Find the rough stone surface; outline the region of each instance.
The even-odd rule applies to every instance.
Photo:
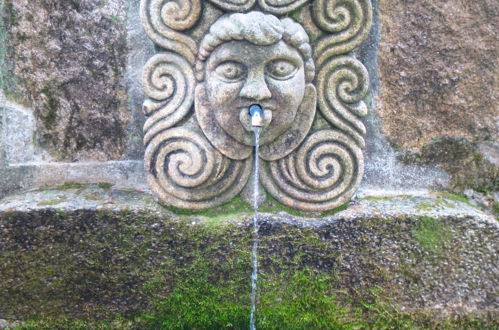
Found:
[[[412,1],[380,0],[381,39],[379,63],[381,87],[379,97],[380,102],[378,112],[382,118],[384,131],[393,143],[405,149],[419,151],[432,140],[446,135],[455,138],[465,138],[472,142],[491,140],[498,141],[498,107],[499,89],[497,88],[499,45],[498,35],[499,27],[499,8],[494,0],[461,1],[457,0],[434,0]]]
[[[253,166],[251,157],[256,140],[248,108],[254,104],[262,105],[258,156],[261,162],[259,179],[265,191],[285,205],[299,210],[316,211],[331,210],[349,201],[359,187],[364,170],[365,127],[361,119],[369,113],[365,101],[369,87],[368,71],[353,53],[368,36],[372,23],[371,1],[360,1],[349,7],[334,1],[318,1],[306,7],[304,0],[291,0],[284,3],[247,1],[244,6],[235,6],[231,0],[205,1],[202,7],[198,1],[159,2],[143,0],[141,14],[145,32],[158,47],[158,51],[144,67],[143,83],[146,96],[144,110],[147,117],[144,127],[145,167],[150,187],[166,204],[180,208],[193,209],[216,207],[239,195],[245,186]],[[173,8],[184,8],[185,15],[177,18]],[[341,13],[334,17],[327,15],[328,11]]]
[[[120,159],[124,153],[127,140],[126,130],[130,115],[126,105],[127,95],[123,80],[126,58],[125,2],[117,0],[109,1],[100,0],[60,1],[42,0],[38,1],[18,0],[4,0],[4,9],[5,27],[8,32],[8,49],[6,59],[10,67],[9,85],[7,89],[9,97],[33,109],[37,120],[37,141],[57,159],[71,161]]]
[[[3,199],[0,203],[0,316],[7,319],[23,320],[37,316],[111,318],[117,313],[128,314],[147,310],[155,298],[165,299],[177,283],[172,271],[186,271],[181,283],[191,283],[189,277],[193,265],[204,265],[215,284],[238,283],[238,290],[249,293],[251,237],[251,211],[224,210],[218,215],[176,215],[156,203],[151,195],[142,192],[121,190],[108,186],[75,185],[28,193]],[[437,194],[424,196],[365,197],[341,212],[326,218],[301,218],[282,212],[260,215],[260,278],[285,276],[308,267],[322,274],[335,273],[337,280],[330,284],[335,292],[345,292],[347,301],[361,299],[373,288],[387,289],[386,297],[401,308],[463,314],[475,312],[497,314],[497,254],[499,250],[499,224],[492,217],[465,203]]]
[[[406,152],[401,158],[407,163],[413,163],[425,166],[438,166],[448,172],[453,177],[450,184],[453,189],[459,191],[468,188],[485,191],[495,191],[499,190],[499,142],[472,142],[464,138],[457,138],[448,136],[444,136],[432,141],[423,147],[419,153]]]

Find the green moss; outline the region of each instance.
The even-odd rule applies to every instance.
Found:
[[[88,187],[88,184],[84,184],[75,182],[70,182],[65,184],[57,186],[44,186],[39,188],[33,191],[41,192],[46,191],[62,191],[74,189],[83,189]]]
[[[433,210],[435,208],[436,204],[431,202],[425,201],[426,202],[418,203],[416,206],[416,208],[421,209],[419,210],[429,211]]]
[[[87,194],[83,196],[85,200],[90,200],[94,201],[96,200],[100,200],[104,197],[102,195],[96,194]]]
[[[295,21],[301,24],[303,24],[303,20],[301,16],[301,13],[302,9],[300,8],[298,8],[294,10],[288,13],[287,12],[287,16],[292,18]]]
[[[457,206],[454,204],[449,202],[448,198],[446,198],[442,196],[437,196],[436,198],[430,201],[426,201],[416,204],[416,208],[421,210],[428,211],[434,210],[440,208],[451,207],[449,208],[454,208]],[[457,201],[462,201],[460,200],[454,200]]]
[[[366,326],[366,320],[362,319],[360,308],[350,308],[344,304],[331,292],[336,282],[331,276],[325,276],[310,269],[305,269],[273,277],[263,277],[260,298],[257,311],[257,328],[266,329],[331,329],[352,328]]]
[[[459,195],[448,192],[440,192],[437,194],[443,198],[459,202],[464,203],[470,206],[475,207],[468,199],[468,198],[462,195]]]
[[[249,205],[243,201],[240,197],[236,197],[230,201],[220,206],[213,208],[205,210],[196,210],[182,209],[171,206],[161,205],[166,209],[174,213],[179,215],[190,216],[194,215],[209,218],[216,219],[220,219],[225,218],[228,216],[234,216],[234,214],[251,214],[253,211]]]
[[[10,329],[21,330],[57,329],[87,330],[86,329],[110,330],[121,329],[131,329],[132,321],[121,318],[118,314],[116,320],[111,321],[89,320],[70,319],[65,317],[59,318],[39,318],[26,321],[22,326],[18,326]]]
[[[50,190],[56,190],[61,191],[75,189],[82,189],[88,187],[86,186],[88,185],[74,182],[69,182],[71,183],[68,183],[54,187]]]
[[[409,199],[412,197],[408,195],[397,195],[395,196],[368,196],[362,197],[362,200],[373,201],[385,201],[397,199]]]
[[[47,101],[45,108],[44,115],[41,115],[40,117],[46,129],[52,129],[56,123],[58,118],[57,114],[57,110],[59,106],[57,99],[48,87],[44,87],[41,91],[42,94],[45,94]]]
[[[496,323],[492,315],[479,317],[473,316],[440,318],[429,312],[403,312],[381,297],[386,294],[383,290],[373,289],[372,300],[355,306],[340,300],[331,291],[334,281],[309,269],[305,269],[287,275],[266,280],[261,288],[256,313],[256,328],[261,329],[409,329],[496,329]],[[156,303],[153,312],[145,314],[138,314],[132,317],[117,315],[115,320],[109,321],[87,320],[72,320],[67,318],[53,319],[48,318],[31,320],[16,329],[106,329],[246,329],[249,325],[249,296],[232,283],[226,286],[215,286],[207,277],[205,272],[201,273],[193,270],[200,278],[189,277],[174,289],[168,298]]]
[[[418,221],[412,231],[412,235],[417,242],[427,251],[435,253],[439,253],[444,245],[450,241],[452,235],[448,227],[442,222],[438,219],[433,217],[427,216],[418,217]]]
[[[102,189],[107,190],[112,189],[110,188],[114,185],[113,184],[105,182],[100,182],[102,183],[98,183],[98,187]]]
[[[10,281],[0,281],[0,305],[6,315],[22,315],[22,319],[33,318],[19,329],[199,329],[248,328],[250,301],[251,247],[251,228],[236,226],[216,226],[219,231],[204,223],[192,227],[190,221],[168,219],[151,214],[138,214],[131,211],[118,212],[106,210],[93,213],[43,213],[43,220],[31,215],[29,223],[14,213],[6,223],[19,221],[12,226],[18,241],[4,248],[0,256],[0,273]],[[284,227],[273,230],[271,234],[263,232],[260,238],[260,254],[259,293],[257,309],[257,329],[352,329],[447,328],[456,325],[483,328],[493,325],[492,320],[467,318],[456,320],[437,319],[431,314],[404,313],[392,306],[389,299],[392,289],[388,292],[377,289],[372,282],[349,284],[348,279],[353,273],[340,268],[343,256],[339,253],[334,239],[324,238],[329,229]],[[412,230],[413,238],[426,249],[435,250],[439,240],[449,242],[450,235],[446,225],[431,217],[420,217]],[[362,243],[362,237],[354,235],[351,248],[346,248],[350,240],[338,243],[345,245],[343,253],[367,259],[359,264],[376,285],[383,283],[386,270],[371,262],[379,248]],[[406,220],[392,220],[390,224],[377,224],[396,231],[409,231]],[[402,273],[411,273],[417,266],[407,263]],[[232,205],[237,213],[241,205]]]
[[[493,214],[497,217],[495,218],[499,218],[499,202],[493,202],[492,205],[492,210]]]
[[[12,4],[9,3],[5,4],[3,0],[0,0],[0,89],[7,93],[11,92],[11,89],[14,82],[11,76],[11,71],[8,65],[7,60],[7,44],[8,34],[7,30],[5,26],[4,19],[9,22],[9,19],[13,14]]]
[[[302,217],[326,217],[347,209],[348,207],[348,203],[345,204],[331,210],[322,212],[305,212],[294,209],[286,206],[282,204],[274,198],[269,194],[267,194],[265,202],[259,208],[259,212],[269,213],[284,212],[295,216]]]
[[[42,201],[36,204],[39,206],[51,206],[55,205],[68,201],[67,197],[60,197],[45,201]]]
[[[116,25],[122,24],[121,23],[121,21],[119,17],[115,16],[114,16],[112,17],[111,18],[111,22]]]
[[[166,209],[178,215],[185,216],[197,216],[204,217],[213,222],[220,223],[227,219],[234,218],[235,215],[247,216],[254,212],[253,208],[240,197],[236,197],[230,201],[220,206],[214,208],[203,210],[194,210],[182,209],[170,206],[161,205]],[[286,206],[282,204],[270,195],[268,193],[265,200],[262,205],[259,206],[258,212],[263,213],[268,213],[285,212],[289,214],[301,217],[323,217],[332,215],[348,208],[348,203],[340,206],[332,210],[321,212],[304,212]]]

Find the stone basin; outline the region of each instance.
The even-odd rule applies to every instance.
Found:
[[[0,204],[0,319],[25,320],[43,316],[109,320],[119,315],[129,316],[154,311],[160,302],[169,301],[179,289],[196,292],[196,301],[201,302],[213,293],[199,291],[198,285],[221,289],[221,295],[245,311],[249,308],[252,232],[250,207],[239,200],[210,211],[190,212],[163,207],[148,191],[119,189],[107,184],[68,184],[63,186],[45,188],[5,197]],[[455,196],[447,193],[429,192],[421,195],[363,196],[332,214],[297,214],[274,202],[263,205],[259,218],[260,309],[290,298],[286,288],[300,274],[306,277],[308,283],[324,283],[324,294],[334,296],[340,304],[357,305],[384,301],[405,312],[420,311],[445,315],[497,315],[499,224],[496,219]]]

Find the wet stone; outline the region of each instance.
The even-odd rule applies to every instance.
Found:
[[[154,301],[165,299],[178,284],[176,272],[183,272],[182,283],[193,285],[197,280],[191,277],[209,274],[220,287],[236,282],[248,305],[252,231],[252,210],[237,210],[229,206],[218,214],[201,213],[177,215],[157,203],[148,192],[131,191],[96,185],[56,187],[10,196],[0,201],[0,272],[0,309],[4,318],[21,320],[48,315],[75,318],[112,319],[118,313],[125,315],[148,311]],[[351,204],[346,210],[327,217],[293,216],[284,211],[258,214],[259,232],[259,278],[284,277],[308,269],[325,276],[335,275],[328,285],[347,302],[365,299],[374,288],[386,290],[383,297],[403,310],[417,310],[446,315],[450,314],[467,315],[471,313],[498,313],[499,306],[494,298],[498,285],[495,261],[499,248],[499,224],[495,219],[469,204],[438,193],[421,196],[365,196]],[[200,270],[192,265],[205,265]]]

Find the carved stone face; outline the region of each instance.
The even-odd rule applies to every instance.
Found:
[[[217,122],[225,132],[239,142],[248,145],[254,145],[254,140],[249,121],[248,107],[253,104],[260,104],[264,109],[264,125],[260,141],[262,145],[271,142],[288,130],[295,120],[298,109],[303,100],[306,86],[303,59],[298,51],[281,40],[274,44],[266,46],[259,46],[246,41],[232,41],[221,44],[211,53],[206,63],[206,96]]]
[[[345,6],[344,1],[318,0],[306,6],[307,0],[233,0],[179,1],[141,0],[141,15],[146,32],[161,52],[153,56],[144,68],[143,81],[146,98],[143,108],[147,117],[144,127],[145,154],[144,165],[150,187],[165,203],[179,208],[200,209],[221,205],[239,194],[253,205],[258,197],[253,194],[254,184],[261,184],[269,194],[287,206],[306,211],[322,211],[332,209],[346,203],[358,187],[363,174],[363,153],[365,128],[359,117],[368,113],[364,101],[369,83],[367,69],[351,54],[368,35],[372,17],[371,0],[355,1],[356,6]],[[256,103],[264,107],[263,124],[258,151],[253,146],[253,133],[250,125],[249,106]],[[258,174],[251,180],[255,158],[261,160]],[[304,21],[299,23],[290,17],[295,12]],[[311,45],[309,33],[320,38]]]

